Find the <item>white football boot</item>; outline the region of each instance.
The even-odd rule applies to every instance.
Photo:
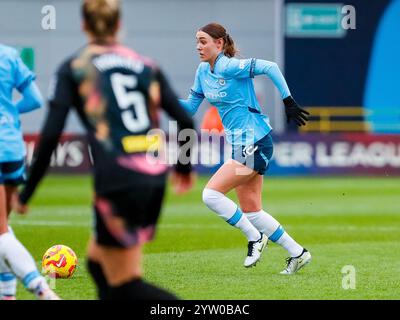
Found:
[[[49,288],[42,291],[39,293],[35,294],[38,300],[61,300],[59,296],[52,290]]]
[[[287,266],[286,266],[285,270],[281,271],[280,274],[286,275],[290,275],[295,273],[299,270],[304,266],[311,262],[312,257],[311,256],[310,252],[305,249],[304,248],[302,254],[297,257],[290,257],[286,259]]]
[[[38,300],[61,300],[59,296],[51,289],[44,278],[41,279],[41,280],[34,290],[31,290]]]
[[[248,268],[249,267],[255,266],[260,259],[263,251],[267,246],[268,242],[268,237],[265,235],[261,233],[261,238],[257,241],[249,241],[248,246],[248,253],[246,258],[244,262],[244,267]]]

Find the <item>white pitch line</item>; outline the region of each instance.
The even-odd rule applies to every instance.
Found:
[[[85,223],[80,222],[60,221],[42,221],[38,220],[34,221],[35,220],[29,221],[17,221],[13,220],[15,221],[11,221],[11,225],[17,225],[38,226],[49,226],[62,227],[66,226],[77,227],[90,227],[91,225],[90,223],[84,222]]]
[[[36,220],[26,221],[20,220],[14,221],[11,222],[11,225],[34,226],[39,226],[62,227],[89,227],[93,224],[86,222],[82,222],[60,221],[52,221]],[[166,228],[171,229],[218,229],[223,228],[223,226],[213,225],[209,225],[201,226],[197,225],[181,224],[171,224],[165,223],[167,224],[161,224],[157,227],[160,229]]]
[[[316,229],[328,231],[346,232],[353,231],[363,231],[365,232],[370,231],[389,232],[398,231],[400,227],[396,226],[356,226],[334,225],[320,226],[322,225],[310,226],[306,226],[290,225],[288,224],[284,226],[288,229]],[[30,220],[13,220],[10,225],[42,226],[61,227],[91,227],[93,223],[89,222],[82,222],[60,221],[31,220]],[[219,229],[223,230],[227,226],[223,223],[219,224],[205,225],[190,224],[180,223],[162,223],[156,228],[161,229],[183,229],[181,230],[190,229]]]

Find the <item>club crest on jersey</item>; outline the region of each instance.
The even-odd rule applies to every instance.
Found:
[[[219,85],[224,86],[226,82],[225,83],[225,79],[221,78],[222,79],[218,79],[218,81]]]

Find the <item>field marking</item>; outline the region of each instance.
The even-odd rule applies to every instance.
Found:
[[[312,217],[319,216],[323,217],[330,216],[346,216],[350,213],[344,209],[347,206],[339,207],[320,207],[323,203],[322,201],[314,203],[310,203],[310,201],[304,201],[302,206],[299,208],[298,204],[285,204],[284,206],[271,203],[263,202],[263,207],[275,217],[296,216]],[[170,216],[206,216],[210,214],[215,215],[212,211],[207,208],[203,203],[194,203],[192,204],[166,204],[162,212],[163,215]],[[378,215],[375,208],[371,208],[371,206],[367,204],[353,204],[351,214],[358,216],[360,215],[365,216]],[[392,206],[389,211],[382,208],[383,214],[388,215],[399,216],[399,210]]]
[[[46,207],[36,207],[30,211],[28,216],[45,216],[49,215],[52,216],[56,215],[59,216],[66,215],[71,216],[69,215],[80,216],[91,216],[91,212],[90,208],[87,207],[89,206],[68,206],[68,205],[61,208],[61,206],[50,207],[44,206]]]
[[[298,216],[307,217],[326,217],[330,216],[341,217],[346,216],[350,213],[346,209],[346,205],[342,205],[338,207],[322,207],[323,202],[319,201],[314,201],[309,199],[304,201],[300,209],[297,204],[289,204],[279,205],[269,202],[263,202],[263,207],[279,220],[285,217],[294,217]],[[180,204],[166,203],[161,213],[161,217],[198,217],[207,219],[216,214],[210,210],[200,201],[193,203],[184,203]],[[80,205],[68,206],[55,205],[53,206],[35,206],[32,210],[29,215],[40,217],[53,216],[57,216],[68,217],[72,216],[91,217],[92,213],[91,206],[85,205]],[[400,206],[392,205],[389,209],[381,208],[378,214],[376,209],[367,204],[353,203],[351,215],[368,217],[373,216],[380,215],[400,217]]]
[[[321,252],[325,252],[329,248],[334,248],[335,254],[337,252],[351,252],[356,247],[362,246],[364,251],[363,250],[364,259],[367,263],[371,256],[376,258],[375,252],[371,252],[367,245],[368,244],[377,245],[377,242],[371,241],[363,241],[361,242],[351,242],[341,243],[343,242],[325,243],[313,244],[312,248],[315,253],[319,252],[319,256],[329,260],[331,259],[336,260],[338,256],[331,257],[329,253],[322,254]],[[145,263],[148,256],[164,256],[197,255],[207,254],[211,260],[216,253],[218,257],[226,256],[232,253],[243,252],[244,246],[237,245],[234,247],[222,247],[216,248],[212,247],[203,249],[175,251],[155,251],[159,249],[154,248],[154,252],[146,252],[144,256],[145,258]],[[268,248],[269,251],[274,251],[274,255],[285,255],[285,251],[277,245],[274,245]],[[396,248],[398,244],[398,241],[389,241],[379,244],[383,246]],[[342,257],[343,261],[350,259],[347,257]],[[384,257],[391,260],[393,260],[392,257]],[[379,248],[375,247],[374,250],[380,250]],[[343,262],[337,262],[340,264]],[[395,265],[394,268],[398,268]]]
[[[306,226],[286,224],[284,228],[296,230],[301,229],[316,229],[328,231],[342,231],[377,232],[387,232],[398,231],[400,230],[400,226],[359,226],[337,225],[310,225]],[[41,226],[62,227],[92,227],[92,221],[82,222],[62,221],[34,220],[15,220],[11,221],[11,225]],[[157,226],[157,230],[168,229],[179,229],[183,230],[188,229],[219,229],[230,228],[221,221],[221,224],[205,225],[178,223],[163,223]]]
[[[55,221],[33,220],[29,221],[19,220],[11,221],[11,225],[32,226],[39,226],[62,227],[91,227],[93,223],[87,222],[82,222],[60,221]],[[170,224],[160,224],[156,229],[164,229],[162,228],[175,229],[177,228],[182,229],[220,229],[222,226],[214,225],[208,225],[204,226],[184,224]]]
[[[29,221],[17,220],[13,220],[15,221],[11,221],[11,226],[17,225],[36,226],[43,226],[66,227],[90,227],[92,223],[85,222],[81,222],[61,221],[49,221],[33,220]]]

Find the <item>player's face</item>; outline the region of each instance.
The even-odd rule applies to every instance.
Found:
[[[206,33],[202,31],[198,31],[196,35],[197,42],[197,46],[196,47],[200,57],[200,60],[204,62],[211,62],[215,60],[215,59],[221,51],[222,50],[221,39],[217,40],[213,39],[211,36]]]

